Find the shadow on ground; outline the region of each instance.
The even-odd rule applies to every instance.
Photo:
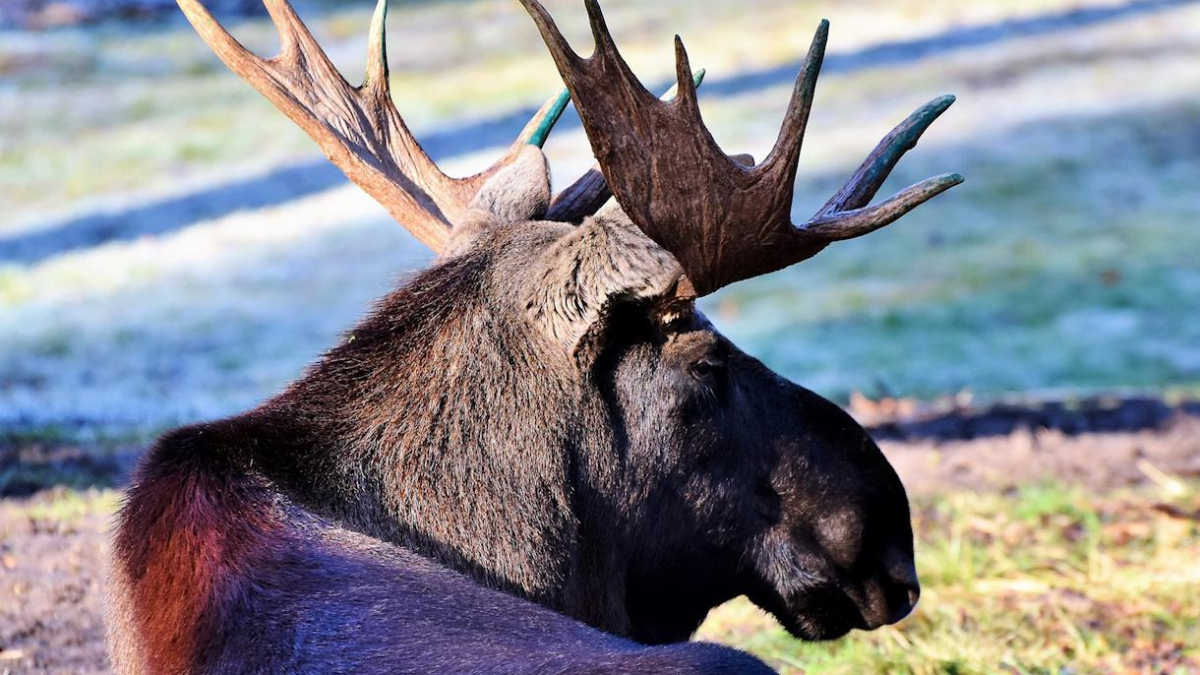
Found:
[[[1071,401],[1047,401],[997,404],[979,407],[961,406],[952,402],[907,406],[905,401],[870,402],[860,399],[852,404],[851,411],[877,441],[899,448],[910,445],[914,448],[971,446],[971,442],[981,440],[1002,444],[1011,443],[1013,436],[1052,434],[1060,443],[1106,435],[1133,435],[1144,433],[1170,438],[1182,429],[1185,436],[1171,441],[1165,449],[1171,468],[1191,476],[1185,465],[1193,458],[1196,472],[1200,474],[1200,446],[1200,434],[1190,446],[1186,439],[1200,430],[1200,400],[1174,404],[1148,397],[1121,398],[1108,396]],[[26,497],[57,488],[81,489],[123,487],[146,443],[99,449],[83,443],[10,434],[0,436],[0,498]],[[1093,459],[1084,451],[1069,461],[1088,465]],[[1100,472],[1114,473],[1137,467],[1099,467]],[[1041,449],[1046,453],[1057,454],[1052,443]],[[996,465],[995,459],[980,463],[985,466]],[[1184,464],[1174,461],[1177,454]]]
[[[141,450],[137,446],[114,450],[100,450],[85,444],[0,434],[0,498],[29,496],[45,490],[61,487],[78,490],[93,488],[107,488],[124,484]]]

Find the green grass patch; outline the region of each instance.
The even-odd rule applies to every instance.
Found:
[[[107,515],[115,512],[119,502],[119,492],[109,489],[96,489],[76,490],[65,488],[57,488],[26,503],[18,508],[30,519],[42,523],[60,525],[70,525],[92,515]]]
[[[76,489],[61,486],[50,490],[46,490],[28,498],[0,500],[0,541],[19,532],[26,536],[30,532],[55,535],[68,535],[78,531],[85,522],[97,519],[107,519],[116,512],[120,502],[120,493],[112,489]],[[12,563],[0,559],[0,573],[4,566],[15,563],[20,558],[9,558],[9,555],[21,555],[20,551],[13,553],[0,546],[1,558],[8,558]]]

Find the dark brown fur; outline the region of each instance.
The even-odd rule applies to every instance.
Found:
[[[903,488],[872,441],[841,409],[782,379],[734,347],[691,307],[669,300],[680,270],[667,255],[612,208],[580,225],[527,221],[546,201],[499,183],[474,212],[473,237],[454,243],[458,252],[403,285],[288,390],[245,415],[173,431],[148,453],[131,488],[116,531],[112,635],[117,669],[127,673],[276,672],[760,672],[765,668],[747,656],[708,646],[641,647],[686,640],[712,606],[745,593],[803,638],[826,638],[896,620],[916,602],[911,533]]]

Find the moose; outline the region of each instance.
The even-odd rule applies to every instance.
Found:
[[[109,631],[114,664],[121,673],[770,673],[758,659],[722,646],[686,642],[713,606],[744,594],[800,639],[820,640],[896,622],[911,611],[919,596],[907,493],[867,432],[835,404],[777,375],[719,334],[694,303],[721,287],[811,258],[831,243],[875,231],[963,180],[955,173],[927,179],[873,206],[868,204],[900,158],[954,99],[936,98],[896,127],[814,217],[797,226],[790,215],[798,158],[826,45],[828,24],[822,21],[801,69],[775,146],[763,162],[724,154],[701,122],[694,73],[677,38],[677,93],[661,100],[643,87],[616,49],[596,1],[586,1],[596,51],[586,59],[572,51],[538,0],[520,0],[537,25],[574,102],[599,165],[555,196],[541,144],[568,100],[561,94],[541,108],[502,159],[476,176],[452,179],[440,171],[410,133],[391,100],[385,45],[386,0],[380,0],[372,22],[365,83],[355,88],[343,79],[286,0],[264,0],[281,36],[281,53],[267,60],[243,48],[197,0],[177,0],[188,19],[217,55],[310,135],[335,164],[439,257],[380,301],[369,315],[285,391],[245,414],[170,431],[146,453],[131,482],[114,532]]]

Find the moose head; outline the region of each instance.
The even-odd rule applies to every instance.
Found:
[[[896,474],[866,432],[836,405],[776,374],[723,337],[695,306],[695,300],[734,282],[773,272],[812,257],[831,243],[877,230],[963,179],[954,173],[925,180],[875,205],[868,205],[902,155],[954,100],[944,96],[919,109],[884,138],[842,188],[811,219],[797,225],[790,217],[797,164],[829,28],[822,22],[797,80],[777,141],[763,163],[723,153],[701,121],[694,75],[677,37],[677,94],[661,100],[643,87],[617,51],[595,0],[586,1],[596,51],[587,59],[574,53],[537,0],[520,0],[538,27],[577,108],[599,166],[554,196],[541,144],[567,100],[563,94],[544,105],[503,158],[479,175],[454,179],[441,172],[411,135],[391,99],[385,48],[386,0],[381,0],[372,24],[366,80],[359,88],[346,83],[285,0],[264,0],[282,36],[282,53],[268,60],[248,52],[195,0],[177,0],[191,22],[222,60],[311,135],[329,158],[440,258],[396,291],[299,381],[254,412],[209,427],[209,436],[249,458],[247,466],[304,508],[608,631],[652,644],[686,639],[713,606],[744,593],[802,639],[823,639],[895,622],[911,611],[919,594],[906,494]]]

